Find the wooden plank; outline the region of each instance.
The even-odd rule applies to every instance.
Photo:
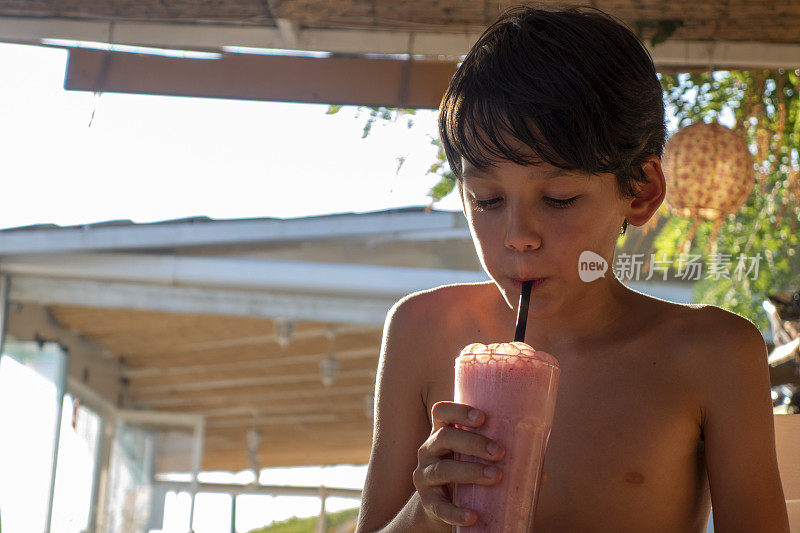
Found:
[[[123,368],[121,374],[134,385],[138,379],[145,382],[149,379],[173,376],[194,376],[206,374],[215,374],[219,372],[247,371],[255,369],[272,368],[279,370],[283,367],[308,363],[315,363],[327,355],[327,352],[319,352],[307,354],[289,355],[277,355],[273,354],[244,360],[240,356],[239,352],[232,351],[227,354],[222,354],[219,360],[214,362],[186,365],[171,365],[162,367],[148,366],[143,368],[133,369]],[[337,349],[336,354],[337,359],[363,359],[376,361],[379,353],[379,345],[368,346],[344,351]]]
[[[315,385],[321,382],[319,369],[302,374],[278,375],[238,376],[234,378],[214,379],[203,381],[188,380],[180,383],[144,386],[137,388],[140,394],[151,394],[161,392],[175,392],[182,393],[192,391],[198,391],[205,392],[209,389],[235,388],[241,386],[260,386],[264,387],[283,384],[293,384],[297,386]],[[360,368],[351,370],[340,370],[336,376],[343,378],[358,378],[373,379],[375,375],[375,368]]]
[[[298,361],[293,364],[279,365],[271,365],[266,358],[261,364],[248,368],[240,368],[224,369],[220,368],[173,375],[168,374],[153,376],[128,378],[129,390],[145,392],[160,389],[166,389],[170,386],[181,386],[188,383],[211,383],[212,386],[202,388],[226,388],[234,385],[243,379],[246,381],[253,378],[271,377],[275,380],[268,382],[274,384],[298,382],[298,376],[315,375],[319,381],[321,361],[325,360],[328,355],[312,355],[302,362]],[[349,372],[362,371],[370,371],[375,372],[378,362],[378,347],[370,347],[366,350],[353,352],[357,357],[334,357],[339,364],[337,372],[343,375]],[[233,380],[233,385],[226,384],[229,380]]]
[[[266,416],[224,417],[208,420],[206,426],[209,431],[222,430],[227,431],[233,429],[248,429],[254,427],[270,429],[281,427],[282,432],[299,424],[332,424],[337,425],[343,422],[352,422],[357,419],[369,420],[361,408],[361,411],[334,412],[330,410],[325,412],[307,413],[294,413],[286,415],[278,414]]]
[[[205,439],[206,446],[204,456],[203,468],[207,470],[215,469],[238,470],[249,468],[246,458],[247,442],[247,433],[254,427],[262,431],[262,440],[258,455],[261,467],[280,466],[326,464],[363,464],[368,461],[372,442],[372,421],[365,418],[363,419],[330,423],[321,422],[295,423],[287,425],[229,427],[207,429]]]
[[[183,392],[193,390],[209,393],[222,389],[227,390],[241,386],[258,385],[279,386],[283,384],[306,387],[321,386],[320,358],[308,364],[289,368],[273,368],[266,366],[249,369],[235,369],[231,371],[201,372],[176,376],[157,376],[127,381],[128,390],[132,395],[138,396],[173,390]],[[336,372],[336,378],[348,376],[362,378],[370,382],[374,378],[378,364],[377,355],[359,360],[346,360],[338,359],[339,366]]]
[[[223,54],[220,59],[194,59],[72,48],[69,53],[65,89],[78,90],[275,101],[436,109],[456,67],[456,63],[439,61],[406,61],[341,57],[319,58],[234,54]]]
[[[277,448],[264,448],[259,455],[259,461],[262,468],[311,465],[362,464],[368,463],[372,443],[359,443],[335,446],[322,444],[315,448],[300,448],[288,446]],[[250,468],[244,448],[231,448],[209,450],[204,454],[203,463],[204,470],[219,470],[238,471]]]
[[[205,435],[206,449],[217,449],[232,446],[237,447],[247,443],[247,433],[254,428],[262,431],[262,448],[296,445],[300,447],[313,448],[326,444],[336,445],[367,441],[371,441],[372,435],[372,421],[366,418],[353,417],[352,419],[342,419],[334,422],[320,421],[295,421],[287,420],[287,424],[262,424],[234,427],[228,427],[208,428]]]
[[[287,357],[286,364],[292,364],[291,358],[330,352],[330,344],[327,338],[321,336],[293,339],[284,349],[276,342],[232,348],[215,348],[189,353],[170,350],[167,343],[157,350],[150,350],[145,345],[137,349],[125,348],[123,343],[125,336],[119,339],[109,338],[100,342],[105,348],[123,357],[127,369],[154,367],[159,368],[178,367],[184,365],[212,364],[222,361],[280,360]],[[334,351],[345,352],[381,345],[381,331],[375,327],[362,333],[337,335],[333,343]],[[173,343],[187,342],[184,339],[174,338]]]
[[[260,386],[238,387],[233,389],[208,391],[194,391],[179,393],[173,392],[145,395],[132,391],[132,404],[138,408],[178,411],[201,411],[207,409],[221,408],[232,405],[263,405],[273,402],[312,398],[325,398],[331,402],[338,401],[338,397],[353,394],[367,394],[373,391],[374,379],[354,378],[337,379],[332,387],[317,386],[313,387],[277,386],[266,389]]]
[[[327,412],[334,413],[345,412],[365,414],[366,396],[369,392],[358,394],[341,395],[334,403],[328,398],[313,398],[295,399],[288,401],[264,403],[243,402],[232,403],[227,406],[212,408],[199,407],[193,411],[204,416],[207,421],[224,418],[229,419],[233,417],[254,419],[263,416],[277,414],[289,415],[294,414],[303,414]]]

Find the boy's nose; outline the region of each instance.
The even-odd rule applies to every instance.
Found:
[[[521,217],[519,216],[512,216],[508,223],[504,245],[508,249],[516,251],[530,251],[535,250],[541,247],[542,241],[540,232],[535,229],[530,220],[530,215]]]

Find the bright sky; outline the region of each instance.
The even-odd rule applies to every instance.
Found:
[[[429,143],[436,129],[434,111],[418,112],[410,130],[404,120],[395,124],[379,123],[367,139],[360,139],[368,111],[357,118],[354,106],[326,116],[327,106],[196,98],[169,97],[64,91],[63,84],[67,53],[61,49],[0,44],[0,125],[0,143],[3,147],[0,169],[4,178],[4,207],[0,212],[0,228],[43,223],[66,225],[120,219],[142,222],[197,216],[217,218],[292,217],[341,212],[358,212],[429,203],[426,194],[437,178],[426,174],[437,150]],[[455,198],[441,204],[442,208],[459,209]],[[408,156],[398,175],[397,157]]]

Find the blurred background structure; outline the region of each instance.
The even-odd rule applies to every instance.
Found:
[[[0,285],[5,361],[49,377],[53,390],[10,400],[21,404],[43,396],[58,406],[49,470],[43,471],[51,490],[40,529],[60,531],[50,525],[71,492],[82,491],[85,518],[75,531],[166,531],[164,508],[167,492],[314,495],[323,499],[318,531],[324,530],[325,500],[328,496],[359,497],[358,489],[316,487],[292,488],[260,484],[206,483],[197,476],[202,470],[255,471],[274,466],[366,464],[371,444],[374,383],[383,320],[392,303],[410,292],[448,283],[484,280],[462,215],[417,208],[294,219],[215,220],[202,217],[153,223],[109,222],[76,227],[41,225],[0,231]],[[381,0],[259,0],[232,2],[164,1],[129,2],[120,0],[33,2],[0,0],[0,41],[68,49],[69,54],[64,83],[68,90],[208,97],[412,109],[435,109],[453,71],[481,31],[510,1],[392,2]],[[800,67],[800,6],[790,0],[771,2],[616,0],[591,2],[627,22],[648,44],[660,73],[700,73],[718,70],[791,71]],[[70,480],[58,459],[70,442],[59,440],[61,427],[71,426],[92,449],[83,481]],[[772,356],[776,406],[788,405],[798,378],[796,345]],[[671,301],[692,302],[692,284],[673,275],[630,286]],[[662,223],[650,232],[631,229],[619,252],[630,255],[652,251]],[[765,336],[771,350],[797,339],[774,338],[775,328]],[[14,511],[2,508],[0,516],[6,526]],[[237,513],[233,498],[231,524]]]

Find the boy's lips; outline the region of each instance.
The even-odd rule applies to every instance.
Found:
[[[526,277],[522,278],[511,278],[517,288],[521,289],[522,283],[524,281],[529,281],[529,280],[534,282],[532,288],[536,288],[542,284],[547,278],[545,277],[533,278],[535,277]]]

